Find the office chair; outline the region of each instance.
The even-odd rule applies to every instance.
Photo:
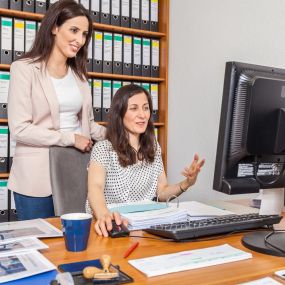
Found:
[[[55,215],[59,216],[66,213],[77,212],[85,212],[85,205],[87,194],[87,169],[90,157],[90,153],[84,153],[73,147],[61,147],[55,146],[50,148],[50,175]]]

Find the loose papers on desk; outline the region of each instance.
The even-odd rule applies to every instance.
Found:
[[[266,277],[264,278],[263,278],[249,282],[238,284],[241,285],[281,285],[283,284],[279,282],[270,277]]]
[[[57,237],[62,236],[62,232],[60,230],[53,226],[49,223],[42,219],[36,219],[32,220],[20,221],[12,222],[0,223],[0,239],[3,240],[13,239],[21,237],[36,237],[40,238],[51,237]]]
[[[178,252],[176,253],[150,257],[141,259],[129,260],[129,263],[137,269],[142,272],[149,277],[187,270],[211,266],[221,264],[252,258],[252,254],[233,247],[227,244],[223,245],[187,251]]]
[[[19,253],[12,255],[4,256],[0,257],[0,283],[6,282],[26,277],[34,275],[56,269],[56,268],[53,264],[37,251],[30,251],[28,252]]]

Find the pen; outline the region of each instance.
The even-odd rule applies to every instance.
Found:
[[[125,252],[123,257],[126,258],[136,249],[139,244],[139,242],[136,242],[134,243],[128,248],[126,252]]]

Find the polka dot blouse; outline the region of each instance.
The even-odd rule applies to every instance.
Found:
[[[119,164],[118,155],[113,149],[109,140],[98,141],[93,148],[91,156],[91,160],[102,164],[106,170],[106,181],[104,191],[105,199],[107,204],[114,203],[119,203],[132,202],[146,200],[152,200],[156,195],[158,179],[159,176],[164,170],[161,154],[161,147],[158,145],[154,161],[153,163],[148,163],[144,161],[138,161],[136,164],[125,167],[123,167]],[[89,205],[86,205],[87,210],[90,209]]]

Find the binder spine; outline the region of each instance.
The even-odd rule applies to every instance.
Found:
[[[8,93],[10,78],[10,73],[5,71],[0,71],[0,118],[3,119],[7,119],[7,107],[8,97]]]
[[[112,47],[113,43],[113,34],[108,32],[104,32],[103,35],[103,73],[112,73],[112,63],[113,53],[112,55],[113,49]]]
[[[153,31],[157,32],[159,30],[158,25],[158,13],[159,7],[158,0],[149,0],[151,1],[150,6],[150,30]]]
[[[26,12],[34,13],[35,11],[35,4],[34,0],[24,0],[23,3],[23,11]]]
[[[12,10],[22,10],[22,1],[20,0],[10,0],[9,2],[10,6],[9,4],[10,7],[8,7]],[[8,3],[8,0],[7,1]]]
[[[93,36],[94,45],[93,46],[93,71],[96,72],[102,72],[103,64],[102,65],[103,59],[103,32],[98,31],[94,31]]]
[[[131,28],[139,29],[141,28],[140,11],[140,0],[131,0]]]
[[[132,0],[121,0],[121,26],[124,27],[130,27],[130,1]]]
[[[93,22],[95,22],[99,23],[100,21],[100,13],[101,5],[100,0],[91,0],[90,5],[91,17]]]
[[[141,0],[141,29],[146,30],[150,30],[150,0]]]
[[[151,41],[151,77],[159,77],[159,65],[160,49],[160,45],[159,40],[153,39]]]
[[[110,24],[110,0],[101,0],[101,18],[100,20],[102,24]]]
[[[126,35],[124,35],[123,38],[123,74],[128,75],[132,75],[132,36]]]
[[[113,42],[113,73],[116,74],[122,74],[122,53],[123,49],[122,46],[122,41],[123,37],[122,34],[114,34],[113,37],[114,41]]]
[[[94,79],[93,82],[93,106],[94,120],[97,121],[102,121],[102,84],[102,80],[100,79]]]
[[[24,52],[25,46],[25,21],[23,20],[18,19],[14,19],[14,29],[13,42],[14,46],[13,47],[13,60],[15,60],[22,56]]]
[[[111,104],[111,80],[103,80],[103,89],[102,93],[103,99],[103,106],[102,119],[103,121],[107,121],[108,119],[110,106]]]
[[[45,14],[46,12],[47,6],[47,2],[46,0],[42,1],[40,0],[36,0],[35,5],[35,12],[39,14]]]
[[[136,76],[141,76],[142,74],[142,38],[140,37],[133,37],[133,75]]]
[[[0,34],[1,38],[0,40],[1,50],[0,59],[0,63],[5,64],[10,64],[12,61],[12,39],[13,23],[12,18],[5,17],[1,17],[1,29]]]
[[[120,9],[121,11],[120,5],[121,7],[121,0],[111,0],[111,25],[120,26],[121,22]]]

